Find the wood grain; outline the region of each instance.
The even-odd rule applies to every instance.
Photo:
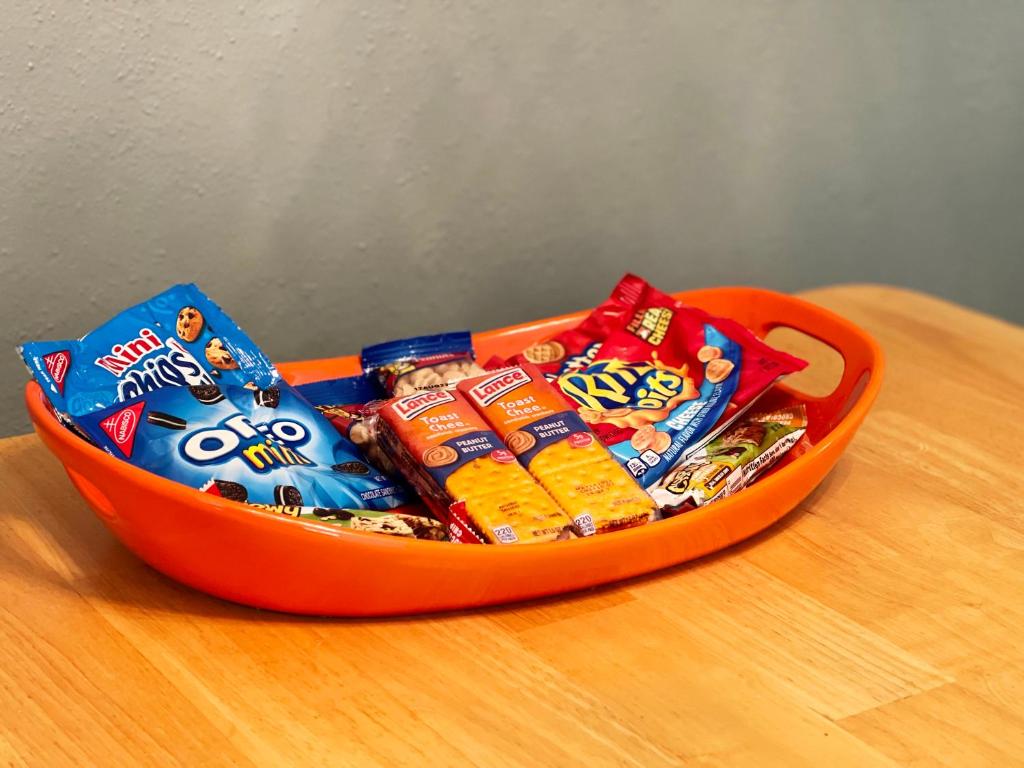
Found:
[[[702,561],[602,590],[486,611],[402,620],[353,621],[300,619],[250,610],[197,594],[158,575],[125,551],[93,517],[34,435],[0,441],[0,697],[0,764],[21,766],[258,765],[919,766],[1024,765],[1024,504],[1019,446],[1024,438],[1024,330],[919,294],[878,286],[847,286],[812,291],[806,295],[875,333],[888,355],[889,375],[880,400],[850,450],[824,484],[793,514],[754,540]]]

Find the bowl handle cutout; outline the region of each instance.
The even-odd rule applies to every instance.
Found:
[[[787,300],[772,294],[759,297],[761,316],[774,319],[754,324],[753,331],[773,345],[802,357],[810,363],[806,371],[788,377],[783,383],[784,387],[818,406],[817,410],[830,413],[832,424],[838,423],[853,407],[874,377],[881,376],[884,363],[881,350],[874,341],[855,325],[825,308],[792,297]]]
[[[818,400],[827,398],[840,388],[846,368],[846,364],[842,354],[832,346],[800,330],[788,326],[780,325],[772,328],[764,337],[765,341],[773,347],[789,353],[807,361],[809,366],[802,371],[787,376],[784,381],[787,387],[805,397]]]

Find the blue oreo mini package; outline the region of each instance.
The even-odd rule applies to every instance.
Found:
[[[23,359],[57,411],[75,418],[168,387],[253,384],[261,389],[271,386],[281,378],[271,362],[243,331],[225,313],[193,284],[177,285],[121,313],[78,340],[31,342],[18,347]]]
[[[78,424],[102,449],[139,467],[206,492],[241,502],[277,506],[389,510],[412,501],[409,492],[368,464],[357,449],[285,382],[264,389],[206,384],[158,388],[131,400],[79,417]]]

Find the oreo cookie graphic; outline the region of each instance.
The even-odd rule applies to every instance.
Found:
[[[274,496],[276,504],[283,506],[303,506],[303,498],[301,493],[296,487],[289,485],[276,485],[274,491]]]
[[[209,384],[207,385],[193,385],[188,388],[193,397],[200,403],[207,405],[212,405],[223,401],[226,398],[220,388],[215,385]]]
[[[256,389],[253,393],[254,401],[257,406],[272,408],[278,408],[280,401],[280,391],[278,387],[270,387],[263,389]]]
[[[340,509],[317,507],[313,507],[312,512],[318,519],[325,520],[339,520],[343,521],[352,519],[355,515],[354,513],[344,509]]]
[[[336,472],[355,475],[369,475],[370,469],[365,463],[358,461],[351,461],[338,464],[332,465],[331,469]]]
[[[150,411],[146,417],[147,423],[168,429],[177,430],[185,430],[188,424],[186,420],[176,416],[156,411]]]
[[[227,481],[218,479],[214,479],[212,482],[217,491],[217,494],[226,499],[243,503],[248,501],[248,492],[244,485],[233,481]]]

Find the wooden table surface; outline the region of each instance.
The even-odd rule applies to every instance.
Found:
[[[879,401],[849,451],[823,485],[790,516],[752,541],[701,561],[613,587],[494,610],[403,620],[311,620],[259,612],[200,595],[155,573],[120,546],[88,509],[34,435],[0,440],[0,704],[0,765],[481,765],[765,766],[1024,765],[1024,485],[1022,481],[1024,338],[1022,329],[919,294],[886,287],[848,285],[805,294],[869,329],[888,352],[888,377]]]

